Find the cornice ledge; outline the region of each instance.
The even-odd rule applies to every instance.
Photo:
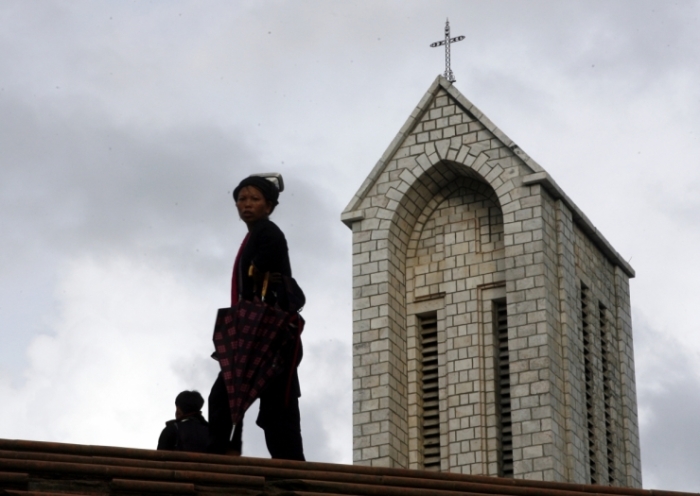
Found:
[[[590,220],[576,205],[552,178],[547,172],[542,171],[531,174],[523,178],[523,185],[541,185],[554,199],[561,200],[571,211],[574,222],[585,232],[589,235],[594,243],[614,264],[619,266],[630,278],[635,278],[635,271],[631,266],[612,246]]]

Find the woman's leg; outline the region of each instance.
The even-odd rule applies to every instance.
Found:
[[[222,374],[220,372],[212,388],[208,399],[209,435],[209,443],[206,451],[210,453],[224,454],[234,452],[240,454],[242,451],[242,436],[243,420],[237,424],[232,440],[231,433],[233,427],[228,400],[228,396]]]
[[[302,436],[301,435],[300,422],[288,422],[287,419],[295,417],[299,419],[298,398],[290,399],[290,406],[281,412],[285,419],[281,419],[268,425],[264,428],[266,443],[269,452],[273,459],[284,459],[305,461]]]
[[[286,398],[287,386],[286,375],[282,374],[273,380],[260,397],[260,412],[256,423],[264,430],[267,447],[273,459],[284,459],[305,461],[300,424],[300,415],[298,397],[294,394],[290,394],[290,398]]]

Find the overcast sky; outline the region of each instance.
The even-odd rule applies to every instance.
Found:
[[[264,1],[0,1],[0,437],[151,448],[174,409],[174,397],[180,390],[195,388],[207,395],[218,368],[209,357],[215,309],[228,305],[231,265],[246,228],[237,218],[230,192],[242,177],[254,172],[281,171],[287,185],[273,218],[288,236],[294,273],[307,294],[305,356],[301,370],[303,432],[308,460],[351,463],[351,234],[338,217],[444,65],[444,51],[429,44],[442,39],[445,19],[449,17],[453,34],[467,37],[451,48],[456,87],[537,162],[543,166],[638,273],[631,283],[642,447],[644,487],[700,491],[700,338],[697,311],[700,300],[700,1],[692,1]],[[268,457],[261,432],[248,416],[243,452]]]

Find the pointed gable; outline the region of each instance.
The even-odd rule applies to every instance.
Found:
[[[519,166],[518,175],[525,185],[539,184],[554,198],[563,201],[572,212],[574,220],[604,254],[630,277],[635,275],[633,268],[624,260],[584,214],[540,165],[530,157],[471,102],[457,90],[455,86],[440,75],[435,80],[341,214],[341,219],[348,227],[366,217],[364,210],[373,206],[371,198],[376,202],[376,195],[386,193],[401,171],[405,170],[415,177],[442,161],[455,162],[463,166],[462,173],[468,175],[476,173],[483,179],[487,179],[494,189],[501,185],[499,180],[494,181],[493,169],[483,165],[495,158],[512,158]]]

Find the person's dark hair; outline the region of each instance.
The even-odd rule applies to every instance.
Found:
[[[179,393],[175,400],[175,405],[185,414],[200,412],[204,404],[204,399],[198,391],[184,391]]]
[[[237,201],[240,191],[247,186],[252,186],[258,189],[262,194],[264,198],[272,204],[272,211],[279,204],[278,200],[280,191],[276,185],[269,180],[259,176],[251,176],[244,178],[234,190],[233,195],[234,201]]]

